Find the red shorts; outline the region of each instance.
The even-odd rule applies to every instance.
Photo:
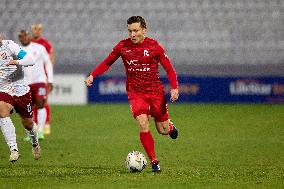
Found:
[[[131,110],[133,114],[134,118],[142,114],[150,115],[154,117],[155,121],[162,122],[168,120],[168,108],[166,100],[164,94],[152,94],[132,93],[128,93],[128,98],[130,105]]]
[[[0,92],[0,101],[3,101],[12,105],[16,111],[18,113],[22,116],[26,118],[31,118],[33,117],[32,104],[31,98],[31,94],[29,91],[28,93],[24,95],[19,97],[15,96],[12,96],[6,93],[2,92]]]
[[[31,84],[29,85],[30,87],[31,94],[32,98],[32,102],[35,103],[37,101],[43,100],[47,99],[48,91],[47,85],[44,83],[34,83],[36,84]]]

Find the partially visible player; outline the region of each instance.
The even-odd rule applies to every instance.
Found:
[[[35,62],[35,66],[26,67],[24,68],[25,78],[30,86],[33,104],[33,109],[36,116],[37,114],[37,119],[38,131],[38,139],[44,139],[44,128],[46,121],[46,110],[44,107],[47,101],[48,89],[51,91],[52,90],[53,76],[53,68],[47,52],[43,46],[37,43],[31,42],[31,36],[28,31],[24,30],[20,30],[18,37],[22,45],[23,50],[24,50],[32,56]]]
[[[168,108],[164,92],[164,88],[159,76],[158,66],[161,65],[166,70],[167,76],[172,87],[170,100],[173,102],[178,99],[178,87],[177,76],[169,58],[160,44],[155,40],[145,36],[147,28],[145,20],[140,16],[132,16],[127,21],[129,38],[120,41],[113,49],[106,59],[102,62],[94,69],[89,77],[85,81],[85,83],[88,87],[92,85],[94,79],[108,70],[113,63],[120,57],[122,58],[126,74],[126,89],[131,109],[134,117],[137,121],[140,128],[140,140],[151,162],[153,172],[160,172],[160,167],[159,162],[156,158],[154,147],[154,140],[150,131],[149,122],[150,116],[154,117],[156,128],[159,133],[163,135],[170,135],[171,139],[176,139],[178,135],[178,131],[168,117]]]
[[[21,48],[18,44],[11,40],[3,40],[0,33],[0,120],[1,130],[9,147],[11,152],[9,161],[13,162],[18,160],[19,156],[16,140],[15,128],[10,118],[14,108],[19,115],[20,115],[22,124],[25,128],[27,133],[31,138],[32,150],[33,155],[36,160],[40,158],[40,146],[37,138],[36,125],[33,121],[32,102],[30,93],[30,89],[27,83],[24,78],[23,66],[30,66],[34,65],[33,58],[23,50]]]
[[[53,66],[55,64],[55,60],[54,55],[52,44],[45,38],[42,37],[42,24],[38,23],[31,26],[32,34],[32,41],[39,44],[43,45],[48,53],[50,58],[50,60],[52,63]],[[45,107],[47,115],[46,123],[45,126],[44,130],[44,134],[50,134],[50,126],[51,112],[50,105],[47,103],[45,103]],[[50,88],[49,91],[47,92],[50,92]]]

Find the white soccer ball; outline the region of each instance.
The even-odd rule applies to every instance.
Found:
[[[128,154],[126,158],[125,165],[126,163],[126,168],[131,172],[138,172],[136,171],[140,172],[146,167],[147,163],[147,162],[146,158],[144,154],[138,151],[133,151],[129,153]]]

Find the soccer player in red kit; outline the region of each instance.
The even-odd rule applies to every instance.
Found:
[[[55,64],[55,60],[54,55],[52,44],[46,39],[42,37],[42,24],[38,23],[31,26],[32,34],[32,42],[34,42],[43,45],[48,53],[52,64],[53,65]],[[46,123],[44,129],[44,134],[50,134],[50,122],[51,114],[50,105],[47,103],[45,103],[44,107],[46,111]],[[49,87],[48,91],[50,92],[52,90],[51,86],[47,86]],[[35,112],[35,118],[37,117]],[[36,119],[35,121],[37,121]]]
[[[163,135],[170,135],[171,139],[176,139],[178,135],[178,131],[168,117],[168,111],[167,104],[162,83],[159,78],[158,65],[161,64],[166,71],[170,83],[172,88],[170,100],[173,102],[178,99],[178,87],[177,76],[168,56],[166,54],[164,50],[158,42],[145,36],[147,28],[145,20],[140,16],[132,16],[127,21],[129,38],[120,41],[113,49],[106,59],[97,66],[92,72],[88,78],[86,78],[85,83],[87,86],[91,86],[93,82],[93,79],[107,71],[112,64],[120,57],[122,58],[126,73],[126,89],[132,113],[134,117],[137,121],[140,128],[140,140],[151,162],[153,172],[160,172],[160,166],[155,154],[154,145],[154,140],[150,131],[149,124],[149,118],[150,116],[154,117],[156,128],[159,133]]]

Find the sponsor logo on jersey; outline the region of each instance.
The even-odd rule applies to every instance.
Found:
[[[129,60],[131,61],[126,60],[126,61],[129,65],[133,65],[136,66],[138,64],[134,63],[139,61],[137,60]]]

